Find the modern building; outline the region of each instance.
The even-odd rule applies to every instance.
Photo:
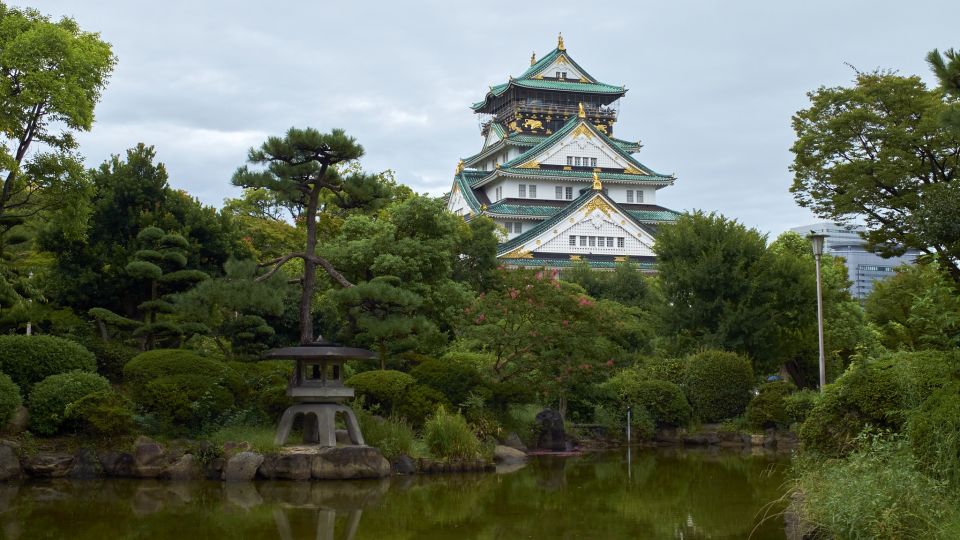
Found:
[[[894,275],[894,268],[904,264],[912,264],[921,253],[917,251],[910,251],[899,257],[885,258],[869,250],[862,234],[866,229],[859,225],[845,225],[828,222],[822,222],[790,229],[804,236],[814,233],[827,235],[824,244],[824,253],[845,258],[849,279],[852,283],[850,291],[852,296],[858,299],[864,299],[870,294],[876,281],[882,280]]]
[[[489,216],[505,230],[497,255],[506,266],[564,268],[581,259],[596,268],[612,268],[616,262],[630,261],[652,270],[654,257],[652,247],[658,224],[675,220],[678,213],[657,205],[657,191],[674,183],[676,176],[657,173],[632,157],[641,149],[641,143],[613,137],[621,98],[627,89],[598,81],[572,58],[560,35],[556,48],[539,60],[532,56],[529,68],[519,76],[489,89],[483,100],[471,107],[479,115],[483,146],[479,152],[458,162],[447,208],[469,220],[478,215]]]

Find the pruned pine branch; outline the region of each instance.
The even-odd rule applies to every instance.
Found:
[[[272,266],[271,270],[265,274],[256,278],[256,282],[261,282],[266,280],[273,276],[281,267],[291,260],[298,258],[310,261],[322,267],[328,275],[346,289],[355,286],[338,271],[334,267],[330,262],[323,258],[315,255],[309,255],[305,253],[292,253],[258,265],[262,267]]]

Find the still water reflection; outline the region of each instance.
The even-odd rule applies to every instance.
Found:
[[[14,539],[59,538],[101,539],[124,538],[192,539],[196,538],[331,539],[475,539],[748,538],[784,538],[782,520],[776,517],[782,506],[764,507],[781,496],[787,458],[723,452],[662,450],[633,451],[628,460],[627,451],[599,453],[570,458],[538,458],[520,470],[495,474],[399,477],[376,481],[332,482],[266,482],[226,485],[214,482],[181,483],[125,480],[36,482],[0,485],[0,521],[3,537]],[[765,511],[774,515],[758,525]]]

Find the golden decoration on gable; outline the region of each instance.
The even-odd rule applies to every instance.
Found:
[[[561,55],[556,59],[556,64],[561,65],[565,65],[569,64],[568,59],[564,56],[566,55]]]
[[[631,165],[624,169],[624,174],[642,175],[645,173],[639,169],[636,168]]]
[[[598,172],[595,170],[593,173],[593,182],[592,189],[596,191],[602,190],[602,184],[600,180]]]
[[[594,210],[600,211],[608,217],[610,217],[611,212],[613,212],[613,208],[607,203],[605,199],[599,196],[596,196],[583,206],[584,216],[588,216]]]
[[[542,121],[527,118],[523,123],[523,127],[532,130],[542,129],[543,125]]]
[[[536,245],[539,246],[541,245],[541,240],[539,239],[538,238],[535,242]]]
[[[586,118],[586,115],[584,107],[582,102],[578,104],[578,117],[581,118]]]
[[[627,261],[627,257],[625,256],[617,256],[614,258],[614,262],[625,262]]]
[[[592,138],[596,135],[584,124],[582,122],[579,126],[572,131],[571,135],[575,138],[582,135],[588,138]]]
[[[533,257],[531,252],[527,250],[523,250],[522,247],[518,247],[518,248],[510,252],[503,256],[505,258],[530,259],[534,258]]]
[[[511,121],[507,126],[510,130],[516,132],[520,132],[521,128],[518,126],[516,121]]]
[[[533,66],[536,62],[536,56],[535,51],[534,51],[531,56],[530,61],[530,65]]]
[[[465,166],[464,161],[463,159],[460,159],[456,167],[456,169],[455,174],[460,175],[463,171]]]
[[[484,212],[487,211],[488,207],[486,204],[481,204],[480,210]]]
[[[562,33],[558,33],[558,42],[557,49],[561,51],[565,51],[565,47],[563,38]]]
[[[597,129],[605,134],[608,134],[608,128],[606,125],[602,124],[596,124],[595,126]]]
[[[571,255],[570,258],[571,261],[582,261],[582,257],[579,255]]]
[[[567,171],[571,171],[572,169],[572,167],[570,166],[563,166],[563,170]]]
[[[540,167],[540,163],[535,161],[531,161],[520,165],[516,168],[527,169],[539,169]]]

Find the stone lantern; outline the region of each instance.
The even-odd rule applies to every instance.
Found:
[[[303,444],[316,444],[322,446],[336,446],[336,414],[343,415],[350,441],[355,445],[365,445],[354,411],[342,403],[355,395],[353,389],[343,385],[343,366],[346,361],[357,359],[374,359],[377,353],[364,349],[344,347],[320,338],[315,342],[299,346],[276,349],[267,352],[266,357],[273,359],[291,359],[296,361],[296,368],[288,386],[287,394],[297,402],[286,410],[281,417],[275,440],[276,445],[285,444],[297,416],[303,416]]]

